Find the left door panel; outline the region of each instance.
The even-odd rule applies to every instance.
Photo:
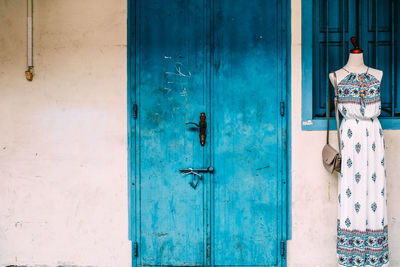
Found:
[[[204,147],[200,145],[199,131],[185,122],[199,122],[201,112],[206,112],[207,104],[205,35],[205,1],[137,0],[135,4],[135,28],[138,35],[132,39],[136,40],[135,52],[136,72],[135,78],[138,109],[136,140],[136,195],[136,232],[138,244],[138,265],[201,266],[205,264],[204,251],[206,234],[205,221],[206,200],[204,180],[200,180],[195,190],[189,183],[194,175],[181,175],[179,169],[192,167],[196,168],[204,166],[203,160],[209,141]]]

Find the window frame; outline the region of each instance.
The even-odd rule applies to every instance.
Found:
[[[313,28],[313,0],[301,0],[301,37],[302,41],[301,56],[302,83],[301,84],[302,88],[301,97],[302,95],[301,122],[302,130],[309,131],[313,131],[326,130],[327,123],[326,118],[314,118],[313,115],[313,45],[313,30],[309,30]],[[400,129],[400,117],[379,117],[379,120],[384,130],[390,129],[395,130]],[[336,130],[335,117],[330,117],[330,130]],[[385,76],[384,72],[383,76]]]

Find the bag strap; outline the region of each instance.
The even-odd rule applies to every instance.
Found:
[[[334,100],[335,110],[335,115],[337,127],[338,146],[340,152],[341,151],[340,142],[340,137],[339,122],[338,105],[337,86],[337,79],[336,72],[333,72],[335,78],[334,81],[335,96]],[[327,127],[326,144],[329,144],[329,133],[330,113],[330,87],[328,83],[328,102],[327,123]]]

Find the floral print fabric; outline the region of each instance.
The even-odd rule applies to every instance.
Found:
[[[341,137],[342,160],[341,173],[339,174],[337,238],[337,252],[339,266],[347,266],[386,267],[389,263],[388,236],[386,204],[386,176],[384,154],[385,145],[381,125],[378,119],[381,110],[380,91],[380,82],[372,75],[367,72],[362,74],[350,73],[338,83],[338,108],[343,117],[340,127]]]

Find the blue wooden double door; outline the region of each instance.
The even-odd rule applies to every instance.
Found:
[[[287,94],[287,30],[287,1],[268,0],[137,0],[129,3],[129,32],[128,37],[129,63],[130,169],[130,194],[132,255],[134,266],[284,266],[286,230],[287,122],[286,102]]]

